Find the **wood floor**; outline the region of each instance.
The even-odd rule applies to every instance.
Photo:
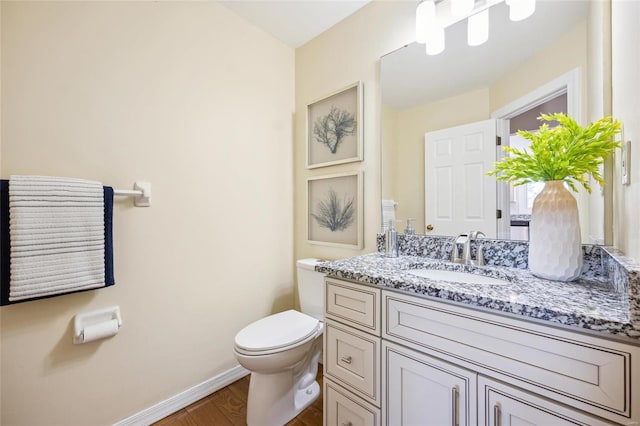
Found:
[[[157,422],[154,426],[236,426],[246,426],[246,404],[249,385],[249,375],[214,393]],[[320,397],[297,417],[285,426],[322,426],[322,392]],[[321,389],[323,388],[322,375],[322,367],[320,363],[317,378]]]

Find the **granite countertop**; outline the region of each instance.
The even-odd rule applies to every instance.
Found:
[[[528,269],[486,266],[474,267],[418,256],[402,255],[396,258],[388,258],[379,252],[365,255],[323,263],[316,266],[316,270],[337,278],[343,278],[419,296],[424,296],[521,316],[550,322],[556,324],[603,333],[602,337],[624,337],[634,339],[634,343],[640,343],[640,312],[636,312],[638,303],[630,303],[628,292],[618,291],[608,281],[594,277],[589,279],[581,278],[572,282],[551,281],[534,277]],[[507,285],[484,285],[450,282],[419,277],[407,271],[422,268],[471,272],[508,281]]]

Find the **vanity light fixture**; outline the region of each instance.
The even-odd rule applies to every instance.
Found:
[[[427,31],[429,27],[435,25],[435,2],[432,0],[425,0],[420,2],[416,10],[416,41],[422,44],[426,43],[427,37]]]
[[[507,5],[509,6],[509,17],[511,21],[519,21],[523,20],[532,15],[535,11],[535,0],[505,0]]]
[[[439,25],[436,18],[436,8],[435,1],[431,0],[423,0],[418,6],[416,13],[416,38],[418,42],[426,44],[426,52],[430,55],[435,55],[441,53],[444,49],[444,28]]]
[[[422,0],[418,5],[416,12],[416,42],[426,44],[426,54],[431,55],[437,55],[445,49],[445,29],[450,26],[467,18],[467,41],[470,46],[479,46],[488,40],[489,28],[489,8],[504,1],[509,7],[509,16],[511,21],[519,21],[525,19],[533,14],[535,10],[535,0]]]
[[[445,33],[444,28],[437,27],[427,33],[426,50],[427,55],[436,55],[444,51],[445,47]]]
[[[487,42],[489,35],[489,10],[486,9],[468,17],[467,24],[467,42],[469,46],[477,46]]]

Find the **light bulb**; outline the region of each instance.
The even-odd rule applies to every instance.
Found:
[[[506,2],[509,7],[509,17],[511,21],[520,21],[525,19],[532,15],[535,11],[535,0],[506,0]]]
[[[489,10],[486,9],[473,15],[468,18],[467,39],[469,46],[477,46],[483,44],[488,40],[489,30]]]
[[[432,0],[423,0],[418,6],[416,10],[416,41],[419,43],[425,43],[427,39],[427,33],[430,27],[435,26],[435,2]]]
[[[473,11],[475,0],[451,0],[451,12],[454,17],[466,17]]]
[[[445,33],[444,28],[437,26],[431,26],[427,33],[426,48],[426,53],[429,55],[436,55],[444,51],[445,47]]]

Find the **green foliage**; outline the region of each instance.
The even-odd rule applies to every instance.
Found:
[[[591,194],[591,189],[588,178],[590,176],[603,187],[604,181],[599,169],[605,158],[622,145],[613,138],[621,130],[621,123],[609,117],[605,117],[584,127],[580,126],[574,119],[562,113],[542,114],[538,119],[548,122],[555,120],[560,124],[550,129],[547,123],[542,124],[537,132],[519,131],[519,135],[532,142],[528,149],[520,150],[507,146],[502,149],[511,155],[494,164],[496,168],[486,174],[497,175],[497,179],[506,181],[516,186],[532,182],[562,180],[577,192],[575,182],[579,183]]]

